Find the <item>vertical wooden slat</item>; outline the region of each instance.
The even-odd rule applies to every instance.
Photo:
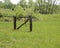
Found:
[[[14,17],[14,30],[16,30],[16,17],[14,15],[13,19]]]
[[[29,16],[30,28],[30,33],[32,30],[32,18],[33,17]]]

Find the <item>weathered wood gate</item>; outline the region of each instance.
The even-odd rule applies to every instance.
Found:
[[[13,16],[14,21],[13,19],[14,23],[14,30],[19,29],[20,28],[28,22],[31,24],[29,24],[30,28],[29,26],[30,30],[31,33],[32,30],[32,16],[25,17],[21,16],[17,18],[26,18],[28,19],[18,27],[17,27],[16,23],[17,17],[15,16]]]

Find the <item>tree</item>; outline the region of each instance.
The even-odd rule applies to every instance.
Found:
[[[30,7],[34,7],[34,3],[33,0],[29,0],[28,5]]]
[[[10,1],[11,0],[4,0],[5,8],[10,9],[14,6]]]
[[[4,5],[2,1],[0,1],[0,8],[4,8]]]
[[[55,5],[56,0],[36,0],[36,3],[39,9],[39,13],[45,14],[49,14],[50,12],[50,14],[54,13],[56,5],[56,3]]]
[[[24,8],[26,8],[27,4],[26,5],[26,0],[19,0],[21,1],[17,4]]]
[[[21,6],[17,5],[14,9],[14,11],[13,11],[15,16],[24,16],[25,14],[24,15],[24,10]]]

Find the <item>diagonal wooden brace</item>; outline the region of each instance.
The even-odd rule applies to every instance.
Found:
[[[21,28],[23,25],[27,23],[29,19],[27,19],[24,23],[20,25],[17,29]]]

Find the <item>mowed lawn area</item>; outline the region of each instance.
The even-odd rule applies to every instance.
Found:
[[[31,32],[29,32],[29,24],[28,26],[29,23],[22,27],[21,29],[17,30],[13,30],[13,22],[6,22],[0,21],[0,48],[60,48],[60,15],[58,14],[54,14],[56,15],[40,15],[38,16],[39,20],[37,21],[33,21],[33,31]],[[19,21],[17,24],[19,25]]]

